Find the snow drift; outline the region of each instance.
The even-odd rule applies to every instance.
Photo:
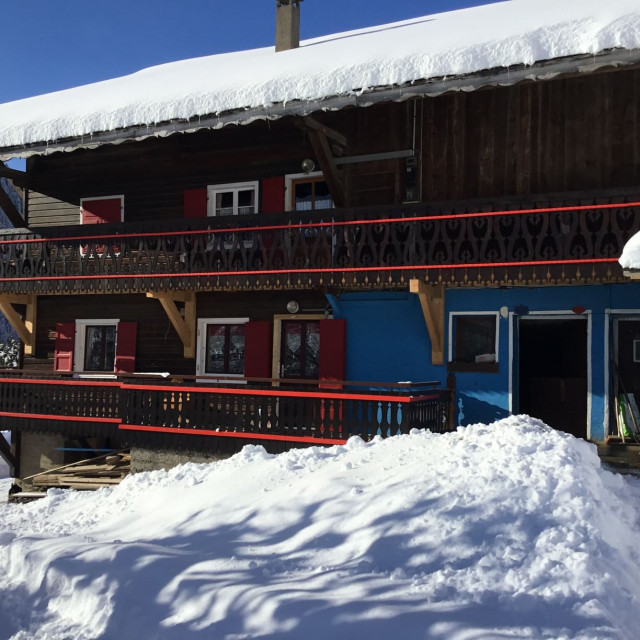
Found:
[[[298,449],[274,457],[258,446],[248,446],[233,458],[210,465],[186,464],[170,471],[132,475],[118,487],[89,494],[54,489],[36,504],[0,506],[0,636],[14,640],[68,638],[177,639],[203,638],[368,639],[573,638],[636,638],[640,609],[640,482],[602,470],[593,445],[555,431],[535,420],[521,415],[488,425],[473,425],[443,436],[422,432],[367,443],[353,437],[344,447]]]

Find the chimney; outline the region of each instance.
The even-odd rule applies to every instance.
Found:
[[[276,35],[275,52],[293,49],[299,47],[300,33],[300,2],[303,0],[276,0],[277,5],[276,14]]]

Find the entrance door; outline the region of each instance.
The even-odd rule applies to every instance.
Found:
[[[541,419],[550,426],[582,438],[587,438],[587,397],[588,393],[587,328],[588,324],[585,317],[567,319],[552,319],[520,318],[518,329],[519,358],[519,383],[518,388],[519,412]]]

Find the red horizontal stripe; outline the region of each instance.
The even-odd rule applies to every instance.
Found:
[[[334,439],[317,437],[297,436],[290,436],[273,434],[238,432],[178,428],[136,425],[120,424],[119,429],[124,430],[167,433],[195,435],[201,435],[250,439],[272,440],[297,442],[317,444],[346,444],[346,439]]]
[[[0,378],[0,383],[11,383],[28,384],[49,385],[72,386],[89,386],[93,387],[97,386],[108,387],[116,387],[120,388],[123,385],[119,382],[108,382],[97,380],[93,382],[78,380],[59,380],[37,379],[9,378]]]
[[[0,416],[19,418],[33,418],[60,421],[83,422],[118,423],[122,420],[119,418],[105,418],[97,417],[75,416],[65,416],[57,414],[35,414],[29,413],[7,412],[0,411]]]
[[[129,389],[189,393],[207,393],[235,395],[281,397],[315,398],[345,400],[362,400],[385,401],[404,403],[414,402],[417,398],[405,396],[345,393],[344,394],[310,391],[294,391],[280,390],[276,387],[271,390],[259,389],[227,388],[207,388],[192,386],[160,386],[137,384],[123,384],[122,389]],[[437,394],[429,395],[420,398],[436,398]]]
[[[577,264],[612,263],[618,262],[618,258],[594,258],[563,260],[520,261],[502,262],[425,265],[391,266],[298,269],[278,270],[274,269],[181,273],[165,273],[82,275],[56,276],[43,276],[0,278],[0,282],[42,281],[51,280],[69,280],[122,279],[159,278],[212,277],[259,275],[276,275],[326,273],[346,273],[355,272],[441,270],[472,268],[490,268],[495,267],[568,265]]]
[[[11,240],[0,241],[0,245],[7,244],[83,241],[88,242],[94,240],[161,237],[222,234],[231,232],[262,231],[268,231],[286,229],[299,229],[327,227],[371,225],[385,223],[401,222],[405,223],[438,220],[517,215],[536,213],[551,213],[590,210],[599,210],[617,208],[627,208],[640,206],[640,202],[627,203],[599,204],[497,211],[489,212],[476,212],[452,214],[443,214],[394,218],[364,219],[345,221],[311,222],[307,223],[268,225],[212,229],[158,232],[111,234],[104,234],[89,236],[80,236]]]

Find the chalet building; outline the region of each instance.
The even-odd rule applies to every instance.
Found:
[[[273,447],[341,442],[354,433],[366,438],[424,427],[439,430],[524,412],[583,438],[601,441],[616,430],[612,401],[623,378],[631,389],[640,357],[640,285],[624,278],[618,259],[626,241],[640,229],[640,49],[640,9],[631,0],[523,0],[479,7],[299,42],[299,1],[278,1],[278,47],[176,62],[96,84],[0,106],[0,159],[26,157],[26,172],[1,169],[26,191],[24,217],[0,241],[0,305],[25,344],[20,372],[1,374],[0,418],[15,434],[6,455],[20,478],[65,460],[65,449],[132,447],[139,461],[147,454],[160,465],[160,453],[225,455],[250,441]]]

